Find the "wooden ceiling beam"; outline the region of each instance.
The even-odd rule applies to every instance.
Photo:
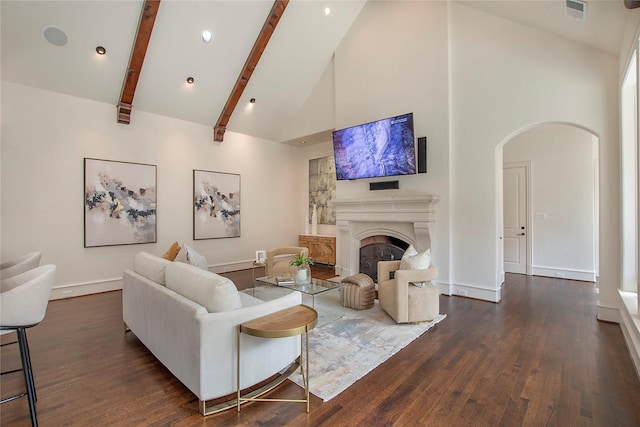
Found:
[[[120,98],[117,108],[117,123],[129,124],[133,101],[138,81],[144,61],[161,0],[145,0],[143,6],[140,18],[137,32],[124,80]]]
[[[214,128],[214,141],[222,142],[227,125],[235,108],[236,107],[243,92],[263,53],[290,0],[276,0],[273,5],[268,17],[263,26],[245,63],[236,82],[232,91]]]

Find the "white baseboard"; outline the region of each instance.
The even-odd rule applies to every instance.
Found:
[[[237,261],[226,263],[213,264],[208,266],[209,271],[213,272],[217,274],[253,268],[253,260],[240,260],[242,261]]]
[[[638,294],[630,292],[618,291],[622,301],[619,313],[620,325],[626,344],[635,367],[638,378],[640,378],[640,322],[638,302]]]
[[[597,312],[597,320],[606,322],[615,323],[621,323],[620,309],[614,307],[610,307],[602,306],[598,301]]]
[[[73,283],[56,285],[52,290],[50,300],[54,300],[74,297],[112,291],[122,289],[122,277],[117,277],[85,282]],[[208,270],[218,274],[233,271],[252,268],[253,264],[253,260],[245,260],[223,264],[210,265]]]
[[[54,300],[74,297],[122,289],[122,277],[100,280],[88,282],[68,284],[54,286],[51,293],[50,300]]]
[[[496,289],[492,289],[473,284],[451,284],[434,281],[434,282],[439,288],[441,294],[452,296],[460,296],[497,303],[501,301],[501,294],[502,288]]]
[[[348,277],[356,273],[352,273],[350,269],[344,268],[343,267],[336,264],[334,268],[336,275],[342,277]]]
[[[531,266],[531,271],[532,275],[550,277],[592,282],[596,282],[596,271],[579,270],[563,269],[552,267]]]

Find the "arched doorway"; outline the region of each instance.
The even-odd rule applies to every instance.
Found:
[[[592,131],[571,123],[541,123],[521,129],[508,137],[497,147],[496,154],[499,195],[497,223],[502,235],[498,258],[499,277],[504,281],[504,271],[530,275],[537,275],[578,280],[595,281],[598,274],[599,221],[598,164],[598,137]],[[519,221],[514,232],[514,218]],[[519,262],[514,269],[514,261]]]

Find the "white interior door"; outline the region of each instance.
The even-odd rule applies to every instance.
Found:
[[[527,252],[527,232],[526,228],[527,222],[527,175],[525,166],[509,167],[505,166],[503,172],[503,205],[504,237],[503,241],[504,249],[504,271],[510,273],[515,273],[526,274]]]

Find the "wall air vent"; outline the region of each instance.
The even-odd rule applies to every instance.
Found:
[[[586,19],[587,8],[587,4],[585,1],[577,0],[565,0],[565,11],[566,15],[582,20]]]

